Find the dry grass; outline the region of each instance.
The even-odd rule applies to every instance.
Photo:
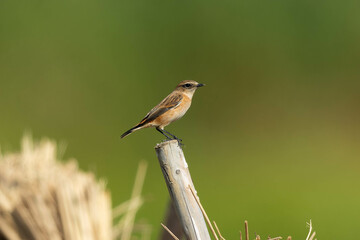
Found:
[[[178,240],[180,239],[176,237],[174,233],[172,233],[170,229],[165,226],[165,225],[161,223],[161,226],[171,235],[174,240]]]
[[[93,174],[80,171],[75,160],[73,159],[65,163],[58,161],[56,144],[48,139],[35,144],[30,137],[23,137],[21,153],[0,155],[0,239],[19,240],[49,240],[81,240],[101,240],[114,239],[129,240],[133,239],[150,240],[151,228],[148,224],[135,223],[135,217],[138,210],[142,205],[144,201],[141,194],[147,167],[146,162],[141,162],[138,169],[132,194],[130,199],[112,210],[110,193],[106,189],[106,183],[102,180],[97,180]],[[206,219],[215,239],[225,240],[214,220],[214,228],[194,190],[190,187],[191,191]],[[306,240],[316,240],[310,220],[308,234]],[[248,224],[245,220],[245,240],[250,240]],[[166,226],[161,225],[172,235],[173,239],[178,239]],[[280,240],[282,237],[268,238],[268,240]],[[255,239],[260,240],[260,236],[256,234]],[[240,240],[244,238],[240,231]],[[286,240],[291,240],[290,235]]]
[[[140,164],[133,193],[130,200],[115,208],[112,214],[110,193],[106,189],[106,183],[102,180],[97,180],[93,174],[80,171],[74,159],[65,163],[58,161],[56,144],[48,139],[35,144],[30,137],[23,137],[21,153],[0,155],[0,239],[19,240],[26,239],[47,240],[78,239],[95,240],[118,239],[129,240],[132,235],[145,240],[150,238],[150,226],[143,224],[135,224],[134,220],[137,211],[144,201],[140,196],[146,170],[146,163]]]
[[[195,193],[195,191],[189,184],[188,188],[189,187],[191,191],[193,196],[197,202],[201,210],[212,233],[215,240],[219,240],[219,236],[221,240],[225,240],[225,239],[222,235],[215,221],[213,221],[215,227],[216,229],[216,233],[215,231],[206,212],[203,207],[199,199]],[[310,219],[310,223],[306,223],[309,227],[309,231],[306,240],[316,240],[315,235],[316,233],[312,231],[312,223]],[[249,222],[245,221],[245,240],[250,240],[249,233],[249,228],[248,223]],[[173,239],[177,240],[178,239],[165,225],[161,224],[171,235]],[[284,239],[280,236],[272,238],[268,235],[267,240],[279,240]],[[255,240],[261,240],[261,238],[259,235],[255,235]],[[240,230],[240,234],[239,239],[242,240],[243,238],[242,233]],[[292,240],[291,236],[289,236],[285,239],[290,240]]]

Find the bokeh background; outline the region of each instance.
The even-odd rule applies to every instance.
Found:
[[[143,192],[147,200],[138,215],[138,220],[145,220],[153,226],[153,240],[157,237],[169,196],[153,148],[163,137],[153,129],[145,129],[120,140],[120,135],[135,124],[182,80],[193,79],[208,85],[196,92],[192,107],[184,118],[166,129],[184,139],[184,150],[201,200],[211,218],[215,219],[227,239],[236,239],[245,219],[249,220],[251,236],[256,233],[262,236],[292,235],[294,239],[305,239],[308,230],[305,223],[311,218],[319,239],[342,239],[353,238],[360,226],[360,13],[360,2],[356,0],[334,1],[266,1],[262,0],[184,1],[116,1],[112,0],[14,1],[0,1],[0,143],[2,152],[18,150],[21,137],[27,129],[36,138],[47,136],[68,145],[63,159],[75,157],[83,169],[95,171],[98,176],[107,179],[114,206],[129,199],[138,162],[144,158],[150,163]]]

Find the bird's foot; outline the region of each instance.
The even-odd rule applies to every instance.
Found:
[[[178,144],[181,149],[184,145],[185,147],[185,144],[178,140]]]
[[[178,145],[181,147],[185,145],[182,143],[182,139],[178,138],[175,136],[174,135],[174,140],[177,140],[178,141]]]
[[[167,138],[161,141],[163,142],[172,141],[173,140],[177,140],[179,146],[181,147],[185,145],[185,144],[182,143],[182,139],[176,138]]]

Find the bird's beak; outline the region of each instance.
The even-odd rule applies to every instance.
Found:
[[[200,83],[196,86],[199,87],[205,86],[205,84]]]

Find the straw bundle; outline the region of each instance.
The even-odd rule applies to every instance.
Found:
[[[105,189],[105,182],[97,181],[91,173],[80,172],[74,159],[64,164],[56,161],[56,145],[53,141],[45,140],[35,145],[29,137],[24,137],[22,144],[22,152],[15,154],[0,155],[0,239],[21,240],[27,239],[46,240],[50,239],[54,240],[69,239],[103,240],[112,239],[112,220],[110,195]]]

